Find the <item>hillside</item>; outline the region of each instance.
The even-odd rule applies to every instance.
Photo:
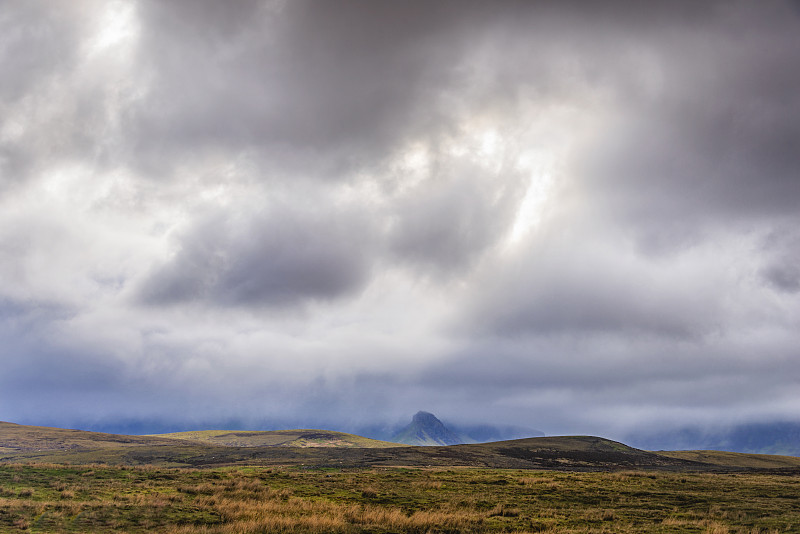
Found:
[[[687,460],[656,455],[601,438],[586,437],[536,438],[479,444],[421,447],[398,446],[388,447],[386,443],[335,432],[311,430],[260,432],[205,431],[152,436],[129,436],[1,423],[0,429],[0,462],[26,462],[33,461],[76,464],[97,463],[132,465],[150,464],[167,466],[266,465],[345,466],[356,467],[379,466],[450,466],[589,470],[639,467],[643,468],[696,469],[704,465]]]
[[[398,447],[397,443],[381,441],[336,431],[305,429],[295,430],[255,431],[205,430],[153,435],[149,437],[173,439],[229,447],[336,447],[361,448],[379,448]]]
[[[173,440],[151,436],[140,436],[122,435],[49,427],[29,426],[0,421],[0,453],[42,451],[66,451],[71,450],[147,446],[154,447],[175,445]]]
[[[585,436],[541,437],[488,443],[422,447],[395,445],[343,433],[318,430],[293,430],[266,432],[226,431],[206,431],[150,436],[130,436],[0,423],[0,463],[44,462],[66,464],[151,465],[178,467],[202,467],[251,465],[359,468],[400,466],[411,467],[463,467],[560,470],[565,471],[599,471],[641,469],[677,471],[745,471],[768,469],[800,471],[800,459],[736,453],[716,453],[707,451],[649,452],[599,437]]]

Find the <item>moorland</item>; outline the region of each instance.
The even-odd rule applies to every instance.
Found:
[[[183,533],[337,532],[342,533],[579,532],[750,533],[800,532],[800,458],[705,451],[650,452],[638,450],[610,440],[588,436],[536,438],[493,443],[439,447],[408,447],[323,430],[298,430],[270,432],[208,431],[155,436],[125,436],[0,423],[0,532],[150,532]]]

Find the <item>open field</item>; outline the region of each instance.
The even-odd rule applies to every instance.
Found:
[[[205,469],[176,469],[155,467],[26,465],[0,465],[0,532],[83,532],[246,533],[279,532],[395,533],[540,532],[565,533],[636,532],[679,533],[771,533],[800,531],[800,476],[760,473],[678,473],[659,471],[577,472],[460,468],[434,468],[306,469],[295,467],[244,467]]]

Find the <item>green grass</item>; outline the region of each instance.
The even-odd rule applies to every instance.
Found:
[[[0,532],[75,532],[254,533],[258,532],[439,533],[551,532],[556,533],[644,532],[665,533],[769,533],[800,531],[800,475],[709,473],[675,473],[659,471],[595,472],[588,473],[495,469],[454,468],[304,469],[296,467],[239,467],[197,470],[148,467],[72,466],[41,464],[0,466]]]

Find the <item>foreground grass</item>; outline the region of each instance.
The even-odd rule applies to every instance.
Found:
[[[471,469],[401,469],[343,470],[243,467],[209,470],[32,464],[0,466],[0,532],[144,532],[230,534],[277,532],[399,533],[520,532],[587,533],[614,532],[705,533],[771,533],[800,531],[800,475],[642,472],[590,473]]]

